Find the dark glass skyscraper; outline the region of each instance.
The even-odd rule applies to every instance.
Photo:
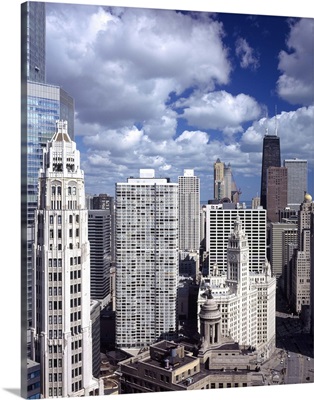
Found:
[[[45,52],[46,29],[45,10],[45,2],[26,2],[21,5],[22,24],[25,24],[26,32],[21,33],[24,35],[26,33],[27,40],[24,44],[25,46],[24,50],[27,54],[23,59],[27,80],[44,83],[46,79]]]
[[[265,209],[267,209],[267,169],[270,167],[281,167],[280,142],[280,138],[276,135],[269,135],[265,134],[263,141],[263,148],[262,165],[261,188],[261,195],[260,193],[261,201],[261,205]]]

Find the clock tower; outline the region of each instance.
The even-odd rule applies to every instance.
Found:
[[[249,279],[249,247],[247,237],[243,229],[242,228],[242,224],[238,216],[234,224],[234,228],[230,235],[229,234],[227,253],[228,266],[227,269],[227,280],[230,284],[235,285],[241,293],[243,289],[248,291]]]

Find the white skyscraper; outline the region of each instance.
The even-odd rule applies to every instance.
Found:
[[[304,195],[307,191],[307,182],[308,166],[307,160],[303,160],[294,158],[296,159],[290,159],[284,160],[284,165],[287,169],[288,183],[288,197],[287,202],[289,207],[298,210],[304,198]]]
[[[200,179],[194,175],[194,170],[190,169],[184,169],[184,176],[179,176],[178,180],[179,186],[179,250],[186,251],[198,251],[200,246]]]
[[[166,178],[155,178],[154,170],[140,170],[140,178],[128,178],[126,183],[116,183],[116,343],[117,347],[136,353],[140,349],[148,346],[160,338],[173,338],[176,332],[176,314],[178,275],[178,183],[172,183]]]
[[[266,210],[261,208],[260,209],[232,208],[224,208],[229,205],[219,204],[221,205],[206,205],[206,251],[208,252],[209,266],[209,272],[213,267],[213,265],[217,264],[220,271],[227,271],[227,254],[225,250],[227,247],[229,234],[233,229],[235,220],[239,216],[242,222],[242,225],[248,237],[248,243],[250,248],[249,261],[251,271],[259,271],[260,267],[264,262],[266,258],[267,240],[267,227]]]
[[[80,156],[75,144],[67,134],[67,121],[57,121],[57,131],[44,149],[43,167],[40,171],[38,205],[35,215],[35,231],[33,277],[34,288],[33,293],[32,358],[41,364],[41,385],[43,397],[63,397],[102,394],[99,388],[99,382],[92,375],[92,336],[90,312],[90,255],[88,237],[88,215],[85,205],[84,173],[80,168]]]

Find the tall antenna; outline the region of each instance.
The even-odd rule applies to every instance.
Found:
[[[268,110],[266,110],[266,124],[265,135],[268,135]]]
[[[278,136],[278,126],[277,121],[278,123],[277,118],[277,105],[275,105],[275,135]]]

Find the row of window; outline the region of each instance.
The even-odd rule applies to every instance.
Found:
[[[51,188],[51,192],[53,196],[57,195],[61,195],[62,194],[62,190],[61,186],[52,186]],[[67,191],[68,195],[76,195],[76,186],[70,187],[72,186],[68,186]]]
[[[53,368],[62,367],[62,358],[56,359],[51,359],[50,357],[49,362],[49,368]]]

